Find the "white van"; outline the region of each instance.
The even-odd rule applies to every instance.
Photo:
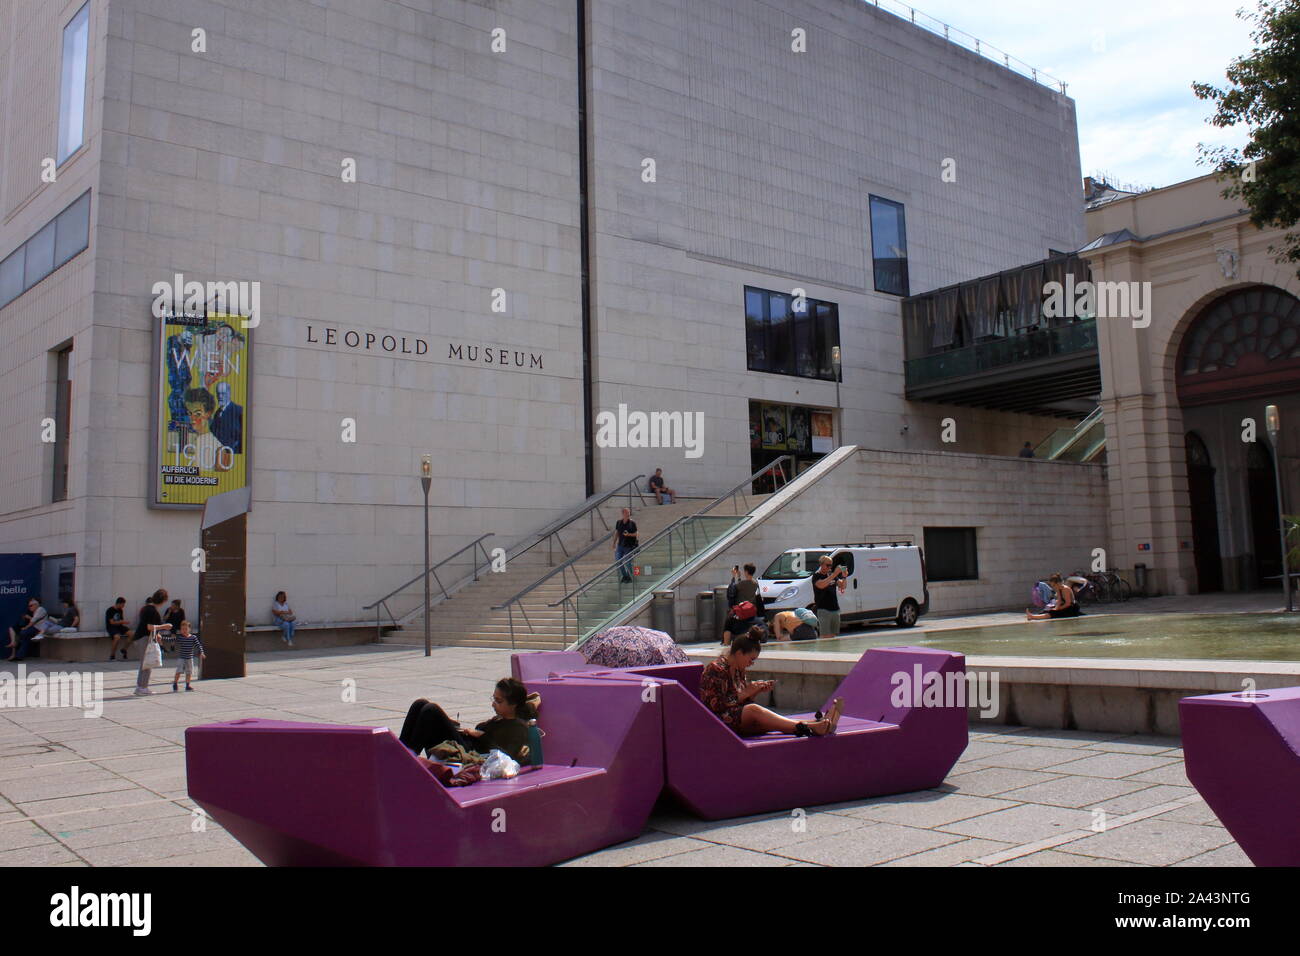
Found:
[[[841,623],[872,623],[892,621],[902,627],[912,627],[928,609],[928,591],[923,550],[909,541],[880,541],[789,549],[778,556],[759,577],[760,592],[768,615],[814,604],[812,575],[818,569],[821,556],[829,555],[834,565],[845,567],[848,573],[846,590],[839,595]]]

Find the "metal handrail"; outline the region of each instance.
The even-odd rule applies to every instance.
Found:
[[[379,609],[387,613],[393,626],[398,626],[397,621],[387,604],[387,600],[406,588],[432,574],[443,594],[443,599],[449,599],[450,595],[436,573],[439,568],[458,557],[466,551],[478,546],[483,552],[486,564],[491,564],[491,558],[481,544],[486,539],[494,536],[494,533],[486,533],[453,553],[380,598],[372,604],[363,606],[363,610],[376,609],[376,618],[377,634],[381,635],[382,627]],[[476,561],[472,570],[473,580],[477,581],[480,566]]]
[[[795,456],[791,455],[783,455],[774,460],[734,487],[716,498],[712,502],[696,513],[696,515],[705,515],[725,499],[732,498],[748,486],[752,486],[752,484],[769,471],[780,471],[782,478],[782,487],[789,484],[791,479],[785,475],[785,469],[781,467],[783,462],[790,461],[792,474],[794,472]],[[746,505],[748,495],[743,495],[746,499]]]
[[[599,511],[601,505],[627,489],[628,507],[632,505],[632,495],[634,490],[641,504],[645,504],[645,498],[639,487],[638,482],[646,477],[643,473],[594,499],[590,499],[573,511],[550,524],[536,534],[536,539],[527,545],[517,546],[506,558],[511,560],[524,554],[545,541],[548,545],[548,563],[553,563],[553,544],[558,543],[567,560],[569,556],[562,538],[559,537],[561,531],[587,515],[590,519],[590,532],[593,542],[595,539],[594,519],[598,514],[606,531],[610,531],[608,523]]]
[[[504,609],[509,605],[515,603],[526,594],[530,592],[557,574],[562,573],[597,547],[607,542],[613,535],[612,531],[585,547],[585,548],[528,585],[520,591],[500,604],[492,606],[491,610],[499,610]]]
[[[795,459],[793,455],[783,455],[772,461],[746,479],[709,502],[705,507],[691,515],[680,518],[629,554],[624,556],[625,561],[674,529],[682,526],[693,517],[724,517],[722,516],[708,516],[707,513],[729,498],[734,499],[735,495],[767,473],[775,471],[780,472],[784,487],[791,480],[785,475],[784,463],[788,461],[793,469]],[[517,593],[498,605],[493,606],[492,610],[507,609],[512,648],[515,640],[513,625],[513,608],[518,605],[526,623],[527,617],[520,599],[557,574],[567,575],[567,571],[597,547],[607,543],[614,532],[611,532],[594,541],[581,551],[570,557],[546,574],[530,583]],[[568,599],[608,573],[613,564],[591,577],[586,585],[580,585],[558,601],[546,606],[553,608],[562,604]],[[601,497],[600,502],[605,500],[626,486],[622,485],[617,489]],[[638,496],[645,501],[638,488]],[[567,633],[567,612],[565,627]],[[638,481],[643,475],[632,481]]]
[[[686,524],[697,519],[711,520],[732,519],[742,516],[710,515],[697,513],[678,520],[661,531],[644,543],[626,554],[620,559],[598,573],[585,583],[579,586],[556,601],[546,606],[555,607],[579,594],[616,569],[619,564],[631,560],[661,539],[679,530],[684,530]]]

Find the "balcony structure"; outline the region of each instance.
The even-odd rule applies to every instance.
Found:
[[[1047,315],[1044,306],[1049,283],[1058,282],[1067,289],[1091,278],[1086,261],[1068,254],[907,298],[903,302],[906,390],[907,399],[1080,419],[1095,407],[1101,386],[1095,315]]]

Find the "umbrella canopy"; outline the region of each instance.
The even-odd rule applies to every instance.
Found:
[[[615,626],[599,632],[582,645],[580,649],[589,664],[607,667],[636,667],[661,664],[690,662],[686,655],[667,633],[639,626]]]

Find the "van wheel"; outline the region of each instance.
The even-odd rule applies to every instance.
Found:
[[[919,614],[919,607],[915,601],[909,598],[904,601],[900,607],[896,620],[897,627],[913,627],[917,622]]]

